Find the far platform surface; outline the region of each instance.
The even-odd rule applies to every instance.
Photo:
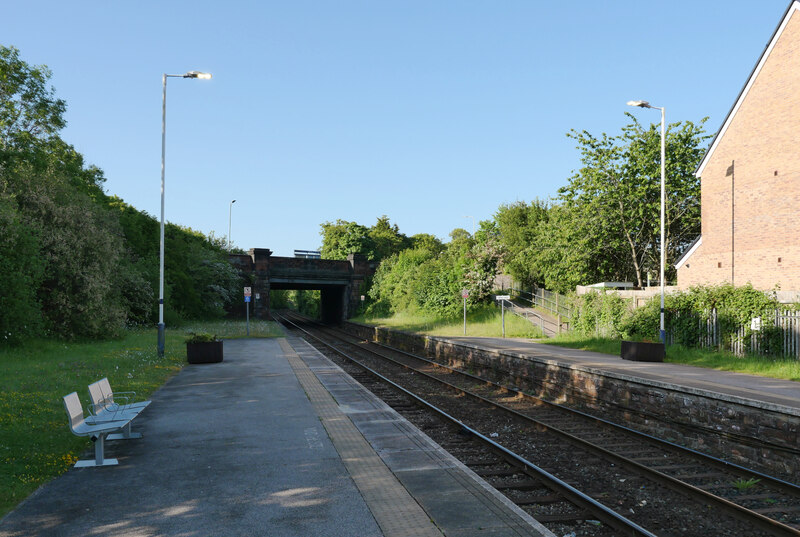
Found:
[[[437,337],[433,338],[473,347],[512,353],[543,361],[550,361],[567,367],[584,368],[597,372],[602,372],[619,378],[649,382],[677,391],[704,392],[720,398],[766,408],[776,408],[794,415],[800,415],[800,382],[796,382],[746,374],[722,371],[666,362],[639,362],[623,360],[619,356],[560,347],[538,343],[523,339],[512,338],[466,337]]]
[[[107,443],[108,454],[120,460],[117,467],[74,469],[40,489],[0,521],[0,537],[101,535],[108,536],[296,536],[377,537],[553,535],[431,442],[428,438],[303,341],[280,339],[226,340],[224,363],[187,366],[152,396],[152,404],[135,421],[144,438]]]

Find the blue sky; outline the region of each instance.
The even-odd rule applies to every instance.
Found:
[[[627,108],[626,101],[639,98],[666,108],[667,122],[708,118],[707,131],[717,130],[788,5],[788,0],[573,1],[569,2],[444,0],[141,1],[29,1],[5,3],[0,21],[0,44],[16,46],[27,63],[49,65],[57,95],[67,101],[67,127],[61,135],[107,176],[106,190],[151,215],[160,215],[161,75],[197,70],[213,73],[212,81],[169,79],[167,95],[166,220],[223,237],[228,236],[229,202],[234,198],[231,239],[238,248],[271,248],[277,256],[321,246],[320,223],[341,218],[370,226],[384,213],[406,234],[431,233],[445,240],[453,228],[472,229],[468,215],[489,220],[501,204],[553,196],[580,164],[574,141],[564,135],[571,129],[618,134],[630,110],[644,123],[659,121],[658,111]]]

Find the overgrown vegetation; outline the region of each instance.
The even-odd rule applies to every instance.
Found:
[[[103,191],[103,171],[85,163],[82,155],[58,136],[65,123],[66,102],[57,98],[48,83],[51,73],[46,67],[27,65],[14,47],[0,47],[0,272],[0,346],[17,345],[34,336],[49,335],[65,340],[98,339],[123,336],[125,327],[155,323],[157,311],[159,224],[152,216],[133,208]],[[240,288],[239,276],[228,262],[221,241],[172,224],[166,226],[165,318],[171,327],[186,319],[219,318]]]
[[[779,356],[783,353],[784,331],[773,322],[776,310],[789,308],[778,303],[773,293],[764,293],[748,285],[737,287],[728,284],[713,286],[696,286],[684,291],[670,293],[665,296],[665,320],[668,342],[689,348],[704,346],[731,351],[740,346],[745,353],[754,353],[757,344],[759,354]],[[571,328],[579,335],[618,339],[658,340],[660,320],[660,297],[656,296],[644,307],[632,310],[628,302],[617,294],[595,292],[573,298]]]

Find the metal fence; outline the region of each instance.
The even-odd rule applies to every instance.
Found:
[[[521,299],[531,304],[531,307],[540,308],[550,313],[555,316],[559,315],[567,319],[571,316],[570,302],[569,298],[556,292],[548,291],[544,289],[534,289],[533,292],[527,291],[520,288],[515,284],[513,284],[511,290],[514,294]]]
[[[753,318],[749,324],[739,326],[727,331],[722,329],[718,312],[715,308],[707,315],[697,317],[697,346],[704,348],[725,348],[737,355],[753,354],[800,358],[800,311],[784,310],[777,310],[768,318]],[[670,328],[670,322],[667,327],[668,344],[675,342],[676,334]],[[671,317],[676,321],[680,319],[680,315],[672,313]]]

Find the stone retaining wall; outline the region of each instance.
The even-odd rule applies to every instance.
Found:
[[[744,466],[755,468],[794,482],[800,473],[800,416],[789,408],[749,401],[689,388],[685,388],[559,363],[554,359],[497,351],[452,342],[442,339],[346,322],[344,329],[359,337],[415,353],[525,391],[546,400],[566,405],[618,423],[623,422],[636,429]],[[769,449],[763,446],[755,440],[770,443]]]

